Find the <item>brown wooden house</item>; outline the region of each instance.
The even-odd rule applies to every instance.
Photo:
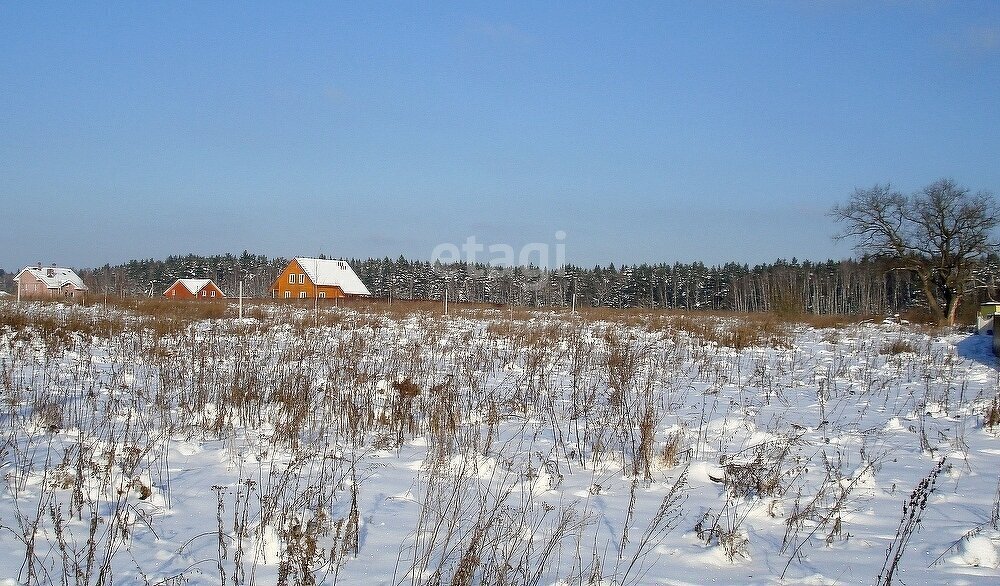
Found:
[[[163,294],[166,298],[174,300],[220,300],[225,298],[225,296],[215,283],[210,279],[178,279]]]
[[[339,298],[371,295],[368,289],[346,261],[303,257],[295,257],[282,271],[271,286],[271,297],[277,299],[335,299]]]

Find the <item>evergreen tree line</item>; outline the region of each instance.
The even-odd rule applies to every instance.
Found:
[[[458,264],[443,266],[401,259],[373,259],[351,262],[375,297],[440,300],[446,288],[452,300],[534,307],[567,307],[575,303],[579,306],[622,308],[803,312],[822,314],[883,314],[899,312],[919,302],[920,289],[908,273],[893,270],[888,264],[869,260],[828,261],[823,263],[778,260],[773,263],[754,266],[732,263],[719,266],[708,266],[702,263],[646,264],[586,268],[570,265],[558,270],[518,267],[511,268]]]
[[[348,260],[376,298],[407,300],[442,300],[446,290],[451,301],[538,307],[589,307],[756,311],[825,314],[894,314],[925,304],[917,278],[886,260],[868,258],[820,262],[777,259],[774,263],[753,265],[734,263],[710,266],[699,262],[583,267],[569,265],[559,269],[541,269],[529,266],[511,267],[458,263],[444,265],[400,258],[352,259]],[[81,270],[80,274],[94,295],[120,296],[160,296],[177,278],[212,278],[227,295],[236,295],[239,281],[244,282],[244,294],[249,297],[269,297],[271,284],[289,260],[244,252],[239,255],[179,255],[160,260],[133,260],[120,265]],[[990,258],[978,268],[975,298],[967,300],[966,307],[975,307],[982,300],[994,298],[993,275],[998,274],[996,258]]]

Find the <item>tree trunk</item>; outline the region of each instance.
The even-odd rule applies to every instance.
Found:
[[[945,310],[937,299],[935,289],[932,282],[932,277],[930,273],[925,270],[917,269],[916,271],[920,280],[922,289],[926,297],[929,309],[936,321],[940,324],[946,323],[947,317]]]
[[[954,327],[958,309],[962,298],[962,295],[955,294],[948,299],[947,312],[947,325]]]

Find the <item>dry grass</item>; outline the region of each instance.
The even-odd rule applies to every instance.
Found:
[[[671,333],[682,332],[696,339],[739,350],[751,347],[787,348],[795,327],[806,326],[821,329],[840,329],[868,321],[881,321],[882,317],[865,315],[819,315],[800,313],[745,313],[726,311],[701,311],[628,309],[620,310],[605,308],[586,308],[579,313],[587,321],[605,321],[631,327],[637,327],[656,332]]]
[[[1000,423],[1000,395],[993,397],[993,399],[987,407],[984,414],[984,426],[993,429]]]
[[[858,318],[635,310],[534,310],[452,303],[445,319],[441,302],[357,300],[324,303],[262,300],[245,303],[246,321],[232,320],[236,305],[139,299],[86,308],[56,303],[0,304],[0,330],[11,359],[0,362],[0,387],[10,423],[27,413],[46,431],[73,429],[85,439],[111,437],[121,420],[112,415],[132,409],[147,419],[129,431],[145,460],[117,456],[131,489],[110,504],[88,492],[69,511],[126,510],[128,496],[170,491],[163,436],[237,442],[265,424],[272,431],[255,449],[259,470],[251,466],[237,484],[214,490],[219,540],[218,573],[238,584],[254,570],[250,547],[265,527],[276,529],[282,543],[279,583],[306,583],[330,575],[365,547],[359,535],[366,499],[358,499],[361,455],[376,450],[406,450],[410,439],[426,439],[427,457],[413,492],[422,510],[417,525],[401,547],[396,583],[424,583],[427,578],[458,584],[540,583],[555,555],[549,545],[585,552],[594,535],[574,504],[551,505],[538,498],[576,470],[607,470],[631,482],[632,506],[607,513],[623,515],[617,571],[611,558],[599,551],[566,582],[624,583],[629,573],[678,520],[682,500],[672,491],[638,540],[640,488],[690,459],[704,458],[709,441],[708,421],[780,395],[797,352],[732,352],[753,348],[787,348],[803,324],[832,329],[862,321]],[[747,554],[750,534],[741,527],[755,503],[772,503],[801,487],[805,465],[791,435],[781,441],[722,455],[722,502],[698,524],[698,534],[734,559]],[[796,552],[811,541],[796,535],[812,526],[839,535],[844,477],[831,471],[814,499],[806,496],[786,539]],[[114,367],[110,374],[84,362],[66,376],[60,351],[88,342]],[[59,480],[65,491],[78,486],[91,455],[76,451]],[[125,542],[124,537],[96,535],[97,557],[110,559]],[[702,400],[701,420],[674,425],[679,406]],[[1000,424],[1000,402],[993,400],[984,417],[988,426]],[[267,468],[278,452],[294,456],[285,469]],[[31,362],[20,358],[43,344],[50,354]],[[712,404],[739,386],[741,401]],[[880,339],[864,347],[871,356],[879,352]],[[538,541],[518,539],[529,526]],[[93,386],[106,380],[114,394]],[[821,401],[832,387],[819,383]],[[521,490],[524,484],[538,483],[541,490]],[[247,518],[261,520],[258,530],[247,524]],[[59,530],[65,522],[55,519],[47,525]],[[26,517],[24,526],[45,521]],[[552,443],[531,443],[541,435]],[[159,465],[162,477],[148,471]]]
[[[683,314],[676,317],[669,318],[661,326],[677,332],[683,332],[692,337],[708,343],[740,350],[752,347],[765,347],[784,348],[789,346],[793,331],[791,325],[774,314],[732,314],[723,316],[704,316],[696,314]]]
[[[55,349],[64,348],[72,344],[76,337],[95,337],[110,338],[121,334],[128,326],[124,315],[118,312],[108,315],[96,315],[91,312],[79,310],[74,305],[53,304],[59,311],[32,310],[36,305],[23,307],[12,304],[0,304],[0,329],[11,329],[18,338],[29,338],[35,336],[45,341],[48,348]]]
[[[148,329],[160,336],[179,332],[194,322],[223,318],[226,314],[227,306],[226,302],[173,301],[162,299],[128,298],[111,300],[88,309],[78,304],[48,301],[19,306],[13,303],[0,303],[0,327],[7,327],[17,332],[33,330],[43,339],[65,345],[73,335],[88,337],[111,338],[128,331]]]
[[[894,356],[907,353],[916,353],[916,348],[910,341],[902,339],[896,339],[882,346],[880,350],[880,354]]]
[[[125,298],[123,299],[108,299],[106,305],[139,314],[154,317],[174,319],[186,322],[221,318],[225,315],[229,305],[226,300],[205,301],[185,300],[171,300],[164,298]]]
[[[753,322],[766,321],[783,323],[789,325],[807,325],[817,328],[833,328],[846,327],[867,321],[881,321],[885,316],[859,314],[855,315],[825,315],[802,313],[717,311],[713,310],[686,310],[676,309],[654,310],[637,308],[619,309],[602,307],[596,308],[587,307],[579,310],[579,314],[587,319],[613,322],[634,325],[660,321],[669,321],[684,317],[695,319],[712,318],[719,320],[744,320]]]
[[[671,468],[681,463],[683,457],[688,457],[689,446],[685,444],[684,434],[679,431],[669,433],[660,450],[660,462],[664,467]]]

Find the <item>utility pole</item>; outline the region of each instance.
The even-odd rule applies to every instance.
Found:
[[[239,320],[243,320],[243,280],[241,279],[238,284],[238,308]]]

